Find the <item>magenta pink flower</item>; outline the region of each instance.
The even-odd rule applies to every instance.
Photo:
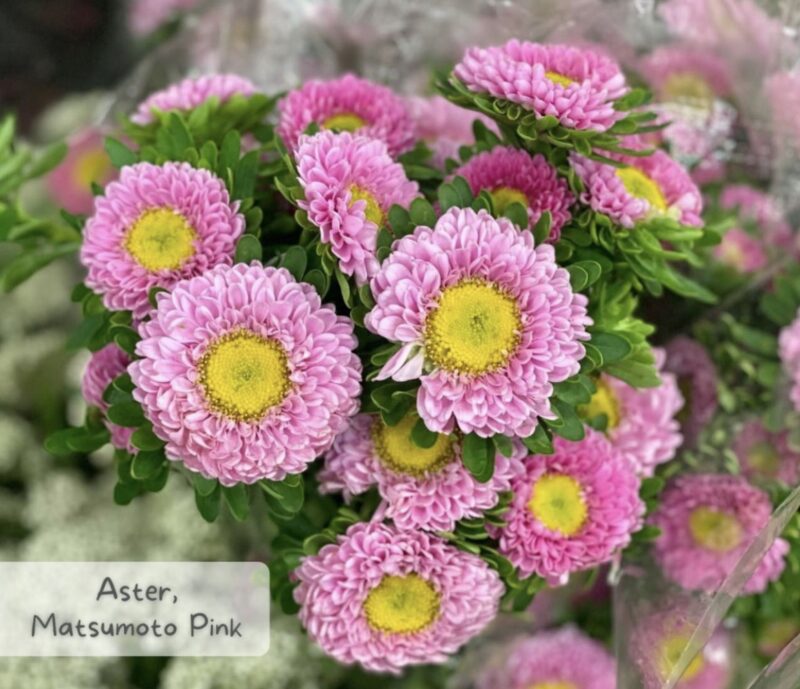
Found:
[[[616,378],[603,374],[596,382],[597,390],[590,403],[581,410],[585,417],[590,419],[604,415],[606,420],[605,434],[609,441],[629,462],[639,476],[644,477],[652,476],[656,466],[673,458],[683,439],[676,416],[683,406],[684,401],[674,375],[663,371],[666,357],[664,350],[654,349],[657,369],[662,381],[660,386],[653,388],[635,388]]]
[[[513,641],[510,650],[502,661],[481,673],[476,682],[477,689],[616,689],[616,664],[613,657],[601,644],[585,635],[577,627],[567,626],[555,630],[539,632],[533,636]]]
[[[452,208],[440,217],[434,229],[423,227],[394,243],[394,249],[370,284],[377,304],[364,320],[369,330],[403,346],[380,371],[379,379],[421,380],[416,405],[429,430],[448,434],[457,427],[465,433],[474,432],[485,437],[497,433],[526,437],[534,431],[538,417],[555,418],[549,402],[553,384],[576,374],[585,351],[581,341],[590,338],[585,328],[592,323],[586,313],[587,297],[573,293],[567,272],[556,264],[552,245],[534,246],[532,233],[519,231],[507,218],[494,219],[486,211]]]
[[[789,431],[784,431],[777,433],[767,430],[759,419],[752,419],[743,424],[733,443],[733,450],[737,457],[743,474],[751,479],[761,478],[780,481],[791,486],[795,485],[800,477],[800,454],[791,448],[789,441]]]
[[[566,575],[611,561],[616,552],[628,545],[632,534],[641,527],[645,508],[639,497],[639,481],[629,463],[600,433],[587,429],[587,436],[578,443],[556,438],[554,454],[529,457],[526,461],[526,472],[512,481],[514,498],[509,511],[504,516],[507,525],[499,529],[499,549],[525,576],[535,574],[560,582]]]
[[[615,156],[625,166],[620,168],[573,154],[570,162],[585,186],[580,200],[596,211],[604,214],[625,227],[633,227],[636,223],[654,216],[664,216],[672,218],[686,225],[701,226],[702,198],[699,190],[686,169],[662,150],[657,150],[647,157]]]
[[[152,310],[147,296],[153,287],[170,288],[180,280],[201,273],[218,264],[231,265],[235,246],[244,229],[245,220],[238,212],[238,202],[231,202],[224,183],[208,171],[194,168],[185,163],[167,163],[162,166],[140,163],[122,169],[119,180],[108,184],[104,196],[96,199],[94,215],[86,223],[80,260],[88,270],[86,285],[102,296],[106,307],[113,310],[129,310],[140,320]]]
[[[458,159],[459,147],[474,144],[473,123],[478,119],[491,130],[496,132],[496,125],[491,119],[474,111],[457,106],[441,96],[436,95],[428,97],[410,97],[406,103],[416,128],[415,138],[423,141],[433,150],[432,163],[439,168],[443,168],[447,159]]]
[[[666,348],[666,357],[665,370],[674,375],[679,389],[684,399],[684,404],[677,416],[681,424],[683,435],[688,443],[694,444],[700,433],[715,415],[718,405],[717,382],[717,372],[713,362],[703,346],[687,336],[677,336],[670,341]]]
[[[300,583],[294,597],[301,607],[299,616],[309,635],[327,654],[344,664],[359,663],[368,670],[399,674],[403,667],[415,664],[442,663],[470,639],[478,634],[495,618],[504,588],[496,572],[478,557],[459,550],[439,538],[420,531],[405,531],[380,523],[357,523],[335,544],[327,545],[315,556],[305,558],[295,573]]]
[[[761,238],[765,243],[774,245],[786,249],[792,249],[794,243],[794,233],[776,199],[769,194],[744,184],[733,184],[725,186],[720,195],[720,206],[725,209],[736,209],[742,220],[755,223],[762,234]]]
[[[456,436],[439,435],[431,448],[420,448],[413,443],[409,434],[418,418],[415,414],[409,414],[395,426],[388,426],[377,416],[362,414],[354,418],[349,428],[337,437],[325,458],[325,468],[319,473],[320,489],[323,493],[341,491],[348,497],[363,492],[376,483],[385,504],[384,516],[401,529],[418,529],[434,531],[451,531],[459,520],[477,517],[497,504],[500,493],[511,489],[511,479],[523,472],[521,459],[527,452],[519,445],[515,445],[513,456],[509,459],[497,453],[493,478],[487,483],[478,482],[462,464],[460,442]]]
[[[800,310],[793,322],[782,330],[779,337],[779,354],[785,372],[789,375],[791,382],[790,398],[796,410],[800,411]]]
[[[249,265],[217,266],[158,295],[158,305],[152,320],[139,327],[142,337],[136,351],[140,358],[128,368],[136,388],[133,396],[140,402],[158,437],[166,442],[167,457],[226,485],[252,483],[263,478],[277,480],[303,471],[319,454],[326,451],[358,407],[360,388],[360,363],[353,351],[357,345],[352,322],[321,303],[315,289],[304,283],[297,283],[286,269],[266,268],[256,262]]]
[[[116,345],[112,343],[93,353],[84,371],[81,383],[82,394],[87,404],[98,408],[103,412],[107,411],[108,405],[103,398],[103,394],[110,383],[125,372],[130,361],[126,353]],[[105,419],[105,424],[111,435],[111,443],[115,448],[132,452],[137,452],[130,442],[134,429],[119,426]]]
[[[749,274],[764,269],[768,263],[768,259],[761,241],[739,227],[734,227],[726,231],[720,243],[713,250],[713,255],[716,260],[742,274]]]
[[[654,92],[658,100],[684,102],[698,108],[708,108],[713,100],[718,97],[724,98],[730,94],[732,78],[729,67],[725,60],[713,51],[690,44],[673,43],[656,48],[641,61],[639,67],[641,72]]]
[[[70,139],[68,155],[47,177],[47,188],[54,202],[72,214],[90,214],[94,205],[94,195],[92,191],[92,183],[104,186],[116,177],[116,171],[104,149],[102,132],[94,129],[86,129]]]
[[[552,219],[549,241],[558,241],[562,226],[572,218],[569,209],[575,199],[569,190],[566,180],[560,177],[554,167],[540,154],[532,156],[524,150],[499,146],[489,151],[478,154],[452,173],[464,177],[475,195],[485,188],[492,196],[496,212],[501,215],[510,203],[519,202],[528,209],[529,227],[533,227],[544,211],[549,211]]]
[[[377,273],[380,265],[376,255],[377,230],[387,223],[388,210],[395,204],[408,208],[414,198],[418,196],[418,184],[408,180],[402,165],[393,161],[382,141],[344,132],[323,131],[311,137],[301,137],[296,154],[299,179],[306,197],[298,203],[307,212],[309,220],[319,228],[322,241],[330,245],[333,253],[338,259],[343,273],[354,276],[360,286]]]
[[[412,148],[415,141],[415,126],[404,100],[385,86],[349,74],[330,81],[310,80],[305,82],[301,88],[290,92],[279,104],[280,117],[277,130],[287,147],[295,149],[308,126],[316,123],[320,128],[338,131],[357,132],[361,135],[384,141],[391,156],[396,156]]]
[[[132,33],[138,36],[144,36],[151,33],[182,12],[190,10],[198,4],[199,0],[131,0],[128,20]]]
[[[597,50],[566,45],[545,45],[512,39],[503,45],[486,48],[471,47],[454,69],[454,74],[473,92],[484,93],[522,105],[540,117],[553,116],[565,127],[574,129],[604,131],[612,126],[623,114],[614,109],[614,101],[627,92],[625,78],[618,64],[610,57]]]
[[[153,94],[140,104],[131,119],[135,124],[146,125],[155,120],[154,109],[161,112],[178,111],[188,111],[198,107],[210,99],[215,97],[221,104],[238,95],[250,96],[257,92],[256,86],[246,78],[233,74],[211,74],[185,79]]]
[[[753,486],[740,476],[704,474],[678,476],[662,493],[661,503],[649,520],[662,531],[654,544],[654,556],[667,578],[688,589],[699,589],[710,593],[716,590],[737,565],[745,551],[771,517],[772,507],[768,494]],[[790,547],[785,540],[777,538],[744,588],[744,593],[755,593],[763,591],[769,583],[779,577],[784,567],[784,557]]]

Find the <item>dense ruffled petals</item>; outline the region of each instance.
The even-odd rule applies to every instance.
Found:
[[[557,581],[569,574],[610,561],[616,552],[628,545],[632,534],[641,527],[645,507],[639,498],[639,482],[629,463],[600,433],[588,429],[583,441],[572,442],[557,438],[554,443],[555,451],[552,455],[531,456],[526,461],[526,473],[513,481],[514,498],[510,509],[505,515],[506,525],[499,530],[500,551],[525,575],[536,574]],[[585,515],[579,527],[572,535],[546,526],[531,507],[536,481],[549,476],[566,477],[578,486]]]
[[[610,57],[596,50],[565,45],[545,45],[512,39],[503,45],[486,48],[469,48],[454,70],[455,75],[473,92],[484,93],[519,104],[541,116],[553,116],[565,127],[583,130],[606,131],[623,115],[614,109],[613,101],[623,95],[627,90],[624,76],[618,64]]]
[[[306,557],[295,572],[299,585],[295,591],[295,599],[301,607],[299,616],[309,635],[328,654],[344,664],[359,663],[369,670],[398,673],[407,665],[443,662],[470,639],[482,631],[496,616],[504,588],[496,572],[478,557],[459,550],[439,538],[420,531],[399,531],[394,527],[378,523],[357,523],[335,544],[325,546],[316,556]],[[386,577],[406,577],[413,574],[436,592],[437,611],[428,624],[413,633],[394,633],[374,627],[365,611],[365,601]],[[413,606],[414,600],[404,602]]]
[[[396,242],[392,252],[370,283],[376,305],[365,319],[366,327],[390,341],[403,343],[403,347],[385,366],[380,376],[421,380],[417,401],[418,412],[430,430],[447,433],[455,429],[487,436],[497,433],[526,437],[534,431],[538,417],[555,418],[549,403],[553,385],[577,373],[585,351],[581,341],[590,338],[585,328],[592,323],[586,313],[586,296],[572,292],[568,272],[556,265],[554,249],[549,245],[534,246],[533,234],[519,231],[507,218],[494,219],[484,211],[452,208],[440,217],[434,229],[423,227]],[[476,280],[496,291],[506,303],[513,302],[518,322],[512,345],[500,365],[475,374],[434,366],[430,355],[426,355],[426,323],[447,290]],[[492,319],[493,314],[486,312],[480,318]],[[449,343],[458,348],[459,341]]]
[[[86,222],[80,260],[88,271],[86,285],[103,296],[104,305],[111,310],[131,310],[136,318],[143,318],[152,310],[147,296],[153,287],[170,288],[178,281],[202,273],[219,264],[231,265],[235,246],[245,227],[244,217],[238,213],[238,202],[231,202],[227,189],[221,180],[206,170],[196,169],[185,163],[166,163],[162,166],[140,163],[122,169],[119,180],[107,185],[104,196],[96,198],[94,215]],[[150,269],[136,259],[126,245],[134,228],[146,214],[156,211],[169,213],[180,219],[182,231],[192,237],[178,266]]]
[[[306,81],[301,88],[290,92],[279,104],[280,117],[277,130],[287,147],[294,149],[311,123],[323,128],[341,129],[345,126],[361,135],[383,141],[392,156],[396,156],[412,148],[415,140],[415,126],[405,101],[386,87],[347,73],[342,77],[328,81],[314,80]],[[343,126],[335,124],[337,118],[346,118],[349,122]]]
[[[679,476],[662,493],[661,503],[649,520],[662,531],[654,543],[654,554],[666,577],[688,589],[698,589],[713,593],[733,570],[746,550],[771,517],[772,507],[768,494],[751,485],[742,476],[699,474]],[[762,592],[769,583],[779,577],[784,567],[784,557],[790,547],[784,539],[777,538],[743,589],[745,593]]]
[[[360,390],[360,363],[353,351],[357,345],[352,322],[322,303],[312,286],[296,282],[286,269],[266,268],[255,262],[251,265],[219,266],[195,278],[177,284],[170,293],[160,293],[153,319],[139,327],[143,338],[136,347],[140,358],[128,368],[136,388],[133,396],[140,402],[157,435],[166,441],[167,456],[208,477],[218,478],[223,484],[252,483],[260,479],[281,480],[288,474],[299,473],[330,445],[357,409]],[[214,403],[214,392],[203,384],[201,370],[205,355],[232,333],[243,333],[277,344],[286,360],[285,394],[255,419],[241,419],[221,411]],[[245,385],[243,395],[253,392]]]
[[[571,217],[569,209],[574,200],[565,179],[561,178],[554,167],[540,154],[532,156],[523,150],[498,146],[491,150],[478,154],[452,173],[466,179],[475,195],[485,189],[491,193],[500,190],[521,194],[526,200],[530,227],[534,226],[543,212],[548,211],[551,215],[550,241],[557,241],[563,226]]]
[[[678,387],[684,398],[684,405],[679,414],[683,436],[688,443],[694,443],[701,432],[714,416],[718,407],[717,374],[714,364],[706,350],[702,345],[686,336],[677,336],[666,345],[666,361],[664,369],[675,376]]]
[[[139,105],[131,120],[137,124],[144,125],[154,121],[153,109],[163,112],[192,110],[212,98],[217,98],[221,104],[237,95],[248,96],[253,95],[258,90],[250,80],[235,74],[210,74],[194,78],[185,79],[151,95]]]
[[[112,343],[93,353],[84,371],[81,382],[81,392],[88,405],[94,406],[105,412],[109,406],[103,398],[104,391],[112,381],[125,372],[130,360],[127,354],[115,344]],[[105,424],[111,435],[111,443],[115,448],[132,452],[136,451],[130,442],[134,429],[119,426],[105,419]]]
[[[300,207],[307,211],[309,220],[320,229],[321,240],[330,245],[345,275],[354,275],[358,284],[364,284],[380,269],[376,255],[376,242],[379,228],[375,216],[380,215],[384,220],[391,206],[396,204],[407,208],[418,193],[418,183],[409,181],[402,166],[393,161],[382,141],[344,132],[323,131],[311,137],[302,137],[296,153],[299,180],[304,190],[304,199],[299,202]]]

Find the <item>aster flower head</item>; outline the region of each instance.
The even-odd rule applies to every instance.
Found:
[[[84,371],[81,382],[81,388],[82,394],[87,404],[96,407],[105,412],[109,406],[103,398],[105,390],[112,381],[125,372],[130,361],[128,356],[117,344],[112,343],[93,353]],[[111,435],[111,443],[115,448],[132,452],[136,450],[130,442],[134,429],[119,426],[106,420],[105,424]]]
[[[415,125],[405,101],[386,87],[350,74],[329,81],[313,80],[306,81],[301,88],[290,92],[278,105],[280,114],[277,131],[288,148],[294,149],[309,126],[316,123],[321,129],[355,133],[385,142],[391,156],[396,156],[412,148],[415,141]]]
[[[151,320],[139,327],[143,339],[136,345],[139,358],[128,368],[135,386],[134,397],[141,404],[158,437],[165,441],[167,456],[208,477],[218,478],[222,484],[251,483],[263,478],[277,480],[303,471],[315,457],[329,448],[336,434],[345,428],[349,417],[357,411],[360,388],[360,363],[353,351],[357,345],[352,322],[321,302],[312,286],[296,282],[286,269],[266,268],[256,262],[250,265],[218,266],[194,278],[178,283],[170,293],[158,293],[158,306]]]
[[[533,227],[545,211],[550,212],[552,220],[549,239],[555,242],[559,238],[562,226],[571,218],[569,209],[574,200],[566,180],[560,177],[554,167],[540,154],[532,156],[524,150],[499,146],[491,150],[478,154],[452,173],[464,177],[475,195],[485,188],[493,198],[496,213],[501,215],[510,203],[521,203],[528,211],[529,227]]]
[[[187,78],[152,94],[138,106],[131,119],[135,124],[146,125],[155,121],[154,109],[162,112],[177,111],[188,111],[198,107],[210,99],[215,97],[221,104],[238,95],[250,96],[256,93],[257,88],[250,80],[235,74],[210,74]]]
[[[703,346],[691,338],[684,336],[677,336],[666,345],[666,360],[664,368],[674,376],[679,390],[684,400],[684,404],[677,416],[680,423],[683,435],[687,442],[694,443],[700,433],[713,417],[718,407],[717,382],[717,373],[713,362]]]
[[[407,208],[418,194],[418,184],[408,180],[402,165],[393,161],[383,141],[345,132],[322,131],[311,137],[302,136],[296,153],[299,180],[304,190],[304,199],[299,202],[300,207],[307,211],[309,220],[320,229],[321,240],[330,245],[345,275],[354,275],[359,285],[365,284],[378,270],[380,265],[376,255],[378,229],[385,224],[390,207],[395,204]]]
[[[590,402],[579,410],[587,420],[605,416],[605,434],[610,443],[625,457],[640,477],[652,476],[656,466],[672,459],[683,440],[677,415],[683,406],[684,401],[674,374],[663,371],[666,358],[664,350],[654,349],[657,370],[661,379],[661,385],[654,388],[635,388],[616,378],[602,374],[596,382],[597,389]]]
[[[486,48],[469,48],[453,73],[473,92],[484,93],[516,103],[533,112],[540,117],[553,116],[565,127],[573,129],[603,131],[611,127],[623,114],[615,110],[613,101],[625,94],[628,89],[621,68],[612,58],[594,49],[563,45],[546,45],[512,39],[503,45]]]
[[[741,274],[749,274],[757,272],[765,268],[768,263],[768,258],[763,245],[761,241],[740,227],[734,227],[727,230],[722,237],[721,241],[713,250],[713,255],[716,260]]]
[[[678,43],[660,46],[647,55],[641,62],[641,72],[660,101],[683,102],[698,108],[708,109],[716,98],[729,96],[732,78],[726,61],[713,51],[695,45]]]
[[[743,474],[751,479],[761,478],[780,481],[794,487],[800,478],[800,454],[791,448],[789,441],[789,431],[777,432],[770,432],[759,419],[750,419],[742,425],[737,434],[732,448],[737,457]]]
[[[498,530],[500,550],[525,576],[535,574],[553,580],[560,580],[569,574],[610,561],[618,550],[628,545],[632,534],[641,527],[645,507],[639,497],[639,481],[629,463],[601,434],[589,429],[584,439],[578,443],[555,438],[554,454],[530,457],[526,460],[524,473],[511,482],[514,496],[510,509],[504,516],[507,524]]]
[[[533,636],[515,641],[503,662],[480,674],[476,683],[477,689],[614,689],[616,685],[616,664],[613,657],[601,644],[587,636],[575,627],[567,626],[555,630],[539,632]]]
[[[294,598],[301,607],[299,616],[310,637],[329,655],[344,664],[359,663],[368,670],[398,674],[404,666],[417,664],[440,663],[486,627],[496,616],[504,588],[497,574],[479,557],[459,550],[437,537],[421,531],[401,531],[390,525],[375,522],[354,524],[336,544],[326,545],[317,555],[304,558],[295,575],[299,583]]]
[[[376,304],[364,321],[369,330],[403,346],[381,370],[379,378],[420,379],[417,409],[429,430],[448,434],[456,428],[486,437],[497,433],[526,437],[534,431],[538,417],[555,418],[549,402],[553,384],[576,374],[585,351],[581,341],[590,338],[585,328],[592,323],[586,313],[587,297],[572,292],[567,271],[557,266],[552,245],[534,246],[532,233],[519,231],[507,218],[495,219],[485,211],[451,208],[440,217],[433,229],[419,226],[413,234],[401,238],[370,283]]]
[[[238,202],[231,202],[224,182],[206,170],[196,169],[185,163],[166,163],[162,166],[140,163],[122,169],[119,180],[108,184],[104,196],[96,198],[94,215],[86,222],[80,260],[88,271],[86,285],[101,295],[107,308],[114,310],[129,310],[140,320],[152,310],[147,296],[153,287],[170,288],[181,279],[188,278],[218,264],[231,265],[235,246],[245,227],[244,217],[238,212]]]
[[[361,493],[377,483],[379,492],[385,503],[383,515],[401,529],[419,529],[433,531],[451,531],[461,519],[475,518],[497,505],[500,493],[511,489],[511,480],[522,472],[521,459],[526,453],[523,447],[515,444],[511,459],[497,453],[493,477],[486,483],[478,482],[462,463],[460,443],[456,436],[438,435],[434,444],[428,448],[419,447],[411,440],[411,432],[419,417],[410,412],[394,426],[388,426],[377,416],[362,414],[355,417],[348,429],[339,435],[325,458],[325,468],[319,473],[320,489],[323,493],[342,491],[346,497]]]
[[[69,212],[75,214],[90,214],[94,204],[94,195],[92,191],[92,184],[105,185],[114,179],[116,172],[103,146],[103,136],[100,131],[93,129],[86,129],[70,139],[68,153],[64,159],[47,177],[48,191],[55,202]]]
[[[658,149],[646,157],[619,155],[615,156],[624,167],[616,167],[575,154],[570,157],[571,165],[585,186],[580,200],[597,212],[604,214],[625,227],[632,227],[639,222],[655,216],[669,217],[687,225],[702,226],[702,195],[687,170],[664,151]]]
[[[794,321],[782,330],[779,336],[779,353],[783,368],[791,380],[790,398],[796,410],[800,411],[800,310]]]
[[[752,485],[740,476],[705,474],[679,476],[662,493],[661,503],[651,517],[651,522],[662,530],[654,545],[654,556],[666,577],[687,589],[714,592],[734,569],[745,551],[768,521],[773,510],[768,494]],[[789,547],[785,540],[777,538],[743,589],[745,593],[755,593],[763,591],[769,583],[779,577],[784,567],[784,557]]]

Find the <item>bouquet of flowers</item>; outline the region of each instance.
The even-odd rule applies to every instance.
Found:
[[[770,16],[741,1],[735,25],[704,39],[685,29],[685,12],[707,10],[709,26],[720,24],[717,4],[671,0],[660,8],[677,38],[646,53],[590,36],[534,42],[523,33],[491,45],[466,46],[451,65],[433,70],[431,94],[409,96],[351,72],[309,79],[275,93],[244,75],[217,72],[190,76],[148,95],[102,135],[85,133],[50,178],[58,190],[76,182],[84,197],[55,221],[27,217],[15,196],[16,186],[61,162],[62,146],[30,164],[28,151],[12,145],[13,121],[1,127],[0,152],[12,175],[0,173],[0,236],[17,246],[1,277],[10,288],[54,259],[77,250],[86,275],[71,295],[84,316],[68,344],[92,352],[82,381],[86,423],[50,434],[45,447],[56,456],[90,453],[109,443],[115,448],[115,502],[122,506],[181,479],[192,485],[199,518],[214,522],[224,512],[268,530],[272,597],[285,612],[297,615],[311,640],[339,663],[406,676],[411,666],[446,664],[480,634],[457,674],[477,688],[601,689],[639,686],[724,687],[732,675],[731,635],[719,623],[733,618],[756,639],[780,622],[787,641],[797,631],[800,573],[798,462],[800,458],[800,277],[794,265],[798,249],[781,196],[764,190],[793,178],[784,153],[766,170],[761,163],[792,134],[783,100],[800,93],[797,78],[765,56],[758,64],[774,73],[763,88],[774,96],[769,129],[740,102],[741,56],[729,51],[744,26],[769,42]],[[570,626],[494,624],[500,615],[547,617],[560,591],[571,591]],[[598,575],[614,584],[617,665],[606,646],[612,620],[601,621]]]

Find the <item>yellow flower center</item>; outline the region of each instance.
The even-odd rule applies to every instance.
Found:
[[[651,177],[636,167],[628,166],[616,170],[616,174],[629,194],[634,197],[645,200],[649,203],[653,211],[660,213],[666,213],[668,210],[668,205],[660,187]]]
[[[685,103],[708,110],[713,103],[715,96],[707,81],[697,74],[692,72],[677,72],[668,76],[661,88],[661,100],[679,103]]]
[[[534,484],[531,497],[528,503],[528,507],[533,516],[547,528],[564,536],[572,536],[578,533],[586,521],[588,511],[580,483],[570,476],[559,474],[544,474]]]
[[[128,232],[124,240],[124,247],[133,258],[143,267],[152,272],[179,269],[195,252],[196,232],[182,215],[169,208],[155,208],[146,211],[137,219]]]
[[[690,637],[684,634],[676,634],[666,638],[662,643],[661,650],[658,660],[659,671],[663,680],[668,678],[679,661],[684,650],[689,643]],[[689,680],[693,678],[703,669],[704,661],[702,653],[698,653],[689,664],[680,679],[683,680]]]
[[[776,475],[780,467],[780,457],[773,444],[767,441],[761,441],[751,446],[747,453],[747,460],[750,467],[760,473],[768,476],[772,476]]]
[[[243,328],[224,335],[211,344],[198,364],[199,378],[209,405],[215,411],[233,420],[251,422],[260,420],[269,410],[283,401],[291,388],[289,362],[283,347],[276,340],[265,338]]]
[[[385,466],[398,473],[414,476],[423,476],[440,470],[454,458],[453,438],[444,434],[437,434],[436,442],[429,448],[423,448],[416,445],[411,438],[410,434],[418,419],[417,414],[409,413],[395,426],[388,426],[378,417],[372,426],[372,437],[376,453]]]
[[[519,344],[522,321],[516,301],[496,284],[470,278],[444,289],[435,307],[427,316],[424,333],[426,354],[436,367],[455,373],[474,375],[479,375],[499,369],[506,365]]]
[[[706,507],[698,507],[693,510],[689,517],[689,527],[692,537],[698,545],[715,552],[724,553],[736,548],[741,542],[742,536],[742,527],[735,517],[727,513]]]
[[[519,203],[527,208],[529,204],[527,196],[522,192],[514,188],[506,186],[500,186],[489,192],[492,198],[495,211],[498,215],[503,215],[508,207],[513,203]]]
[[[545,77],[549,80],[566,88],[575,82],[575,80],[571,78],[556,72],[552,71],[545,71]]]
[[[366,189],[357,185],[353,185],[349,188],[350,196],[350,206],[359,201],[365,201],[365,215],[366,219],[372,222],[379,228],[383,226],[385,222],[385,215],[383,210],[373,194]]]
[[[620,402],[609,383],[601,378],[596,381],[596,391],[593,395],[589,403],[581,406],[579,410],[582,416],[587,419],[591,419],[604,414],[607,420],[606,431],[612,430],[618,426],[622,418]]]
[[[321,125],[323,129],[327,129],[337,131],[341,131],[354,132],[366,125],[366,121],[362,118],[354,113],[344,112],[332,116],[323,121]]]
[[[553,680],[549,681],[538,682],[530,686],[529,689],[578,689],[574,683],[560,680]]]
[[[416,574],[412,573],[404,576],[386,575],[377,586],[370,591],[365,601],[363,609],[367,622],[372,629],[389,634],[412,634],[422,631],[432,625],[439,616],[441,599],[439,594],[432,584]]]
[[[73,178],[77,187],[84,189],[89,189],[93,183],[100,183],[106,179],[112,167],[109,158],[102,148],[85,152],[76,162],[73,171]]]
[[[747,257],[742,246],[732,239],[727,239],[723,237],[722,241],[719,245],[716,255],[719,260],[726,265],[740,272],[744,272],[747,261]]]

